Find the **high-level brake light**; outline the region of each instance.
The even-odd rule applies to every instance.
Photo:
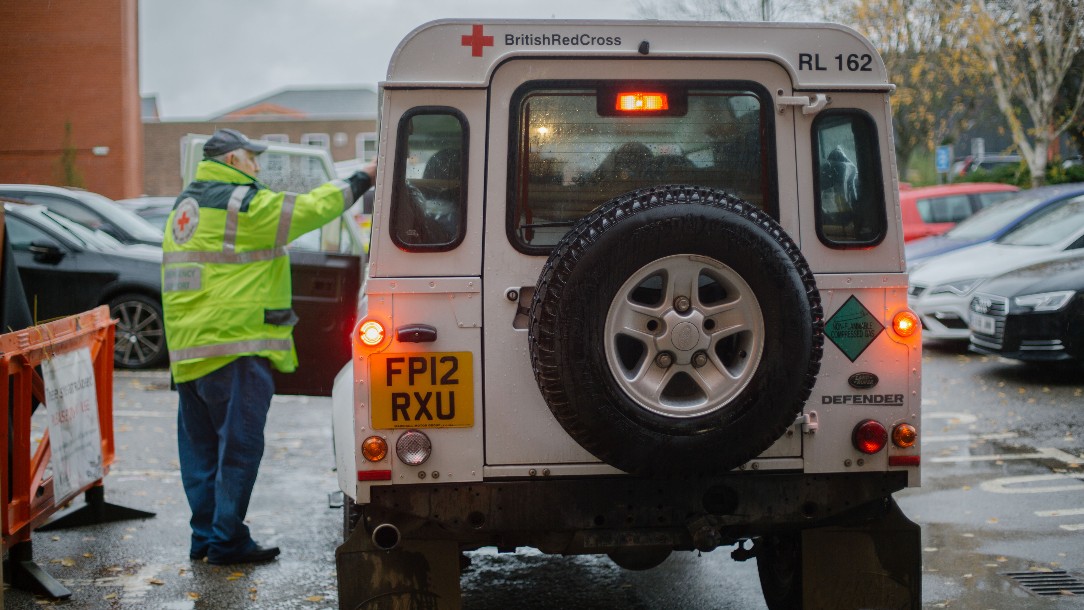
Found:
[[[669,110],[669,101],[667,93],[657,92],[622,92],[617,94],[616,99],[616,110],[624,112],[653,112]]]

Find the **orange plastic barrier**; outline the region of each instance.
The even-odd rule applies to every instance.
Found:
[[[31,530],[45,521],[60,507],[90,487],[81,489],[67,497],[54,498],[52,477],[44,477],[51,457],[48,431],[31,457],[31,431],[32,397],[44,402],[44,382],[35,369],[42,361],[56,355],[89,346],[93,363],[103,458],[103,473],[107,473],[115,457],[112,411],[113,391],[113,354],[115,321],[110,319],[108,307],[103,305],[93,310],[22,330],[0,335],[0,398],[7,416],[0,418],[0,466],[11,478],[4,477],[1,494],[3,499],[2,526],[4,548],[29,540]]]

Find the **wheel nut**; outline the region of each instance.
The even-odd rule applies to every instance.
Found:
[[[692,358],[692,363],[694,367],[699,368],[705,366],[708,362],[708,357],[706,353],[702,351],[699,351],[694,354]]]
[[[656,365],[662,368],[666,368],[670,367],[673,363],[673,357],[670,353],[666,352],[662,352],[657,355],[655,359]]]
[[[674,301],[674,308],[680,313],[684,313],[688,311],[691,306],[691,302],[688,296],[677,296]]]

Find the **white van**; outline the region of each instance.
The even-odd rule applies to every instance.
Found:
[[[823,24],[447,20],[423,24],[398,46],[380,90],[379,174],[374,207],[370,255],[353,342],[353,361],[336,379],[333,391],[337,475],[345,495],[345,541],[337,553],[341,609],[373,599],[458,608],[461,553],[470,549],[532,547],[554,554],[605,554],[627,569],[651,569],[674,551],[705,551],[741,542],[735,558],[756,557],[769,608],[920,607],[920,531],[897,508],[891,494],[920,482],[920,346],[917,318],[909,311],[887,75],[880,57],[867,41],[848,28]]]

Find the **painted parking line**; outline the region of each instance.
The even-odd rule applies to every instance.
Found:
[[[975,440],[981,440],[985,441],[994,440],[1002,440],[1018,438],[1019,434],[1010,432],[1004,433],[994,433],[974,435],[970,434],[929,435],[923,437],[923,443],[944,442],[965,442]]]
[[[940,420],[948,420],[953,423],[962,424],[969,424],[977,422],[977,417],[973,414],[962,412],[932,411],[934,412],[924,412],[922,416],[923,420],[935,419]],[[930,403],[924,400],[922,404],[926,405]]]
[[[1084,491],[1084,482],[1076,477],[1065,474],[1053,473],[1052,474],[1030,475],[998,478],[980,482],[980,488],[987,492],[1003,494],[1025,494],[1046,493],[1070,491]],[[1033,485],[1037,483],[1048,483],[1054,483],[1046,485]]]
[[[1035,511],[1035,515],[1041,517],[1054,517],[1065,516],[1084,515],[1084,508],[1078,508],[1074,509],[1061,509],[1051,510]]]
[[[127,417],[162,418],[176,419],[177,415],[176,411],[171,412],[153,411],[123,410],[114,410],[112,415],[119,417]]]
[[[1034,511],[1034,514],[1039,517],[1063,517],[1084,515],[1084,508],[1073,508],[1069,509],[1061,509]],[[1058,528],[1068,531],[1084,531],[1084,523],[1074,523],[1070,524],[1060,524]]]
[[[984,455],[951,456],[931,457],[922,461],[929,463],[965,463],[995,461],[1024,460],[1031,459],[1045,459],[1059,461],[1068,465],[1084,463],[1084,459],[1056,448],[1040,448],[1037,452],[1021,453],[1011,453]]]

